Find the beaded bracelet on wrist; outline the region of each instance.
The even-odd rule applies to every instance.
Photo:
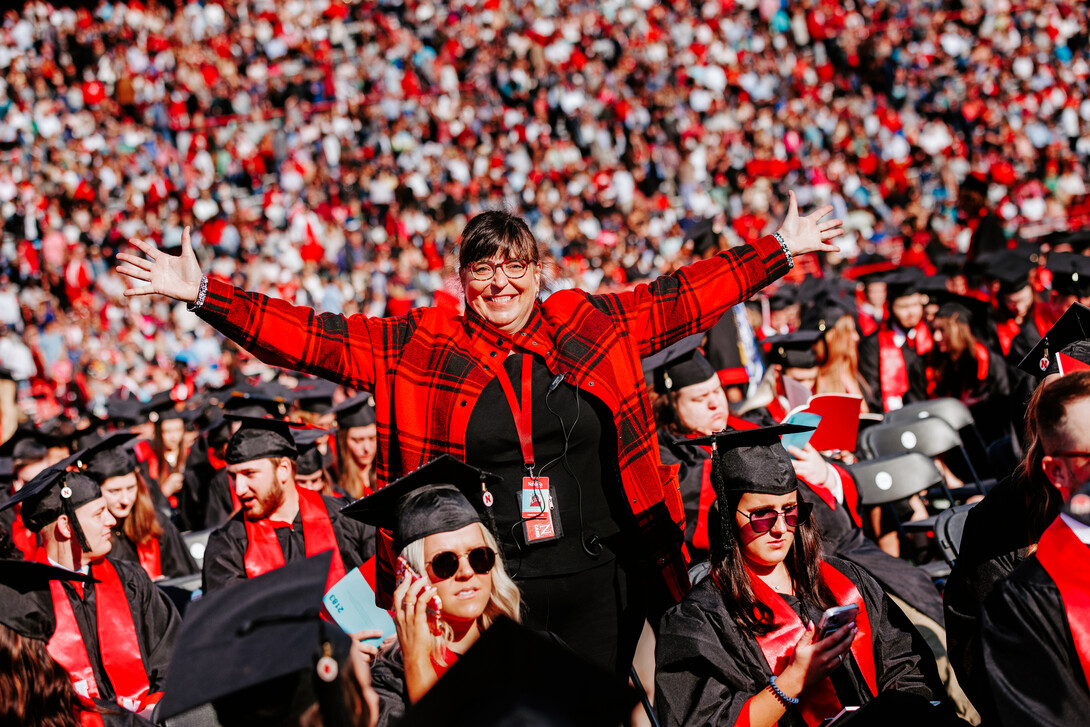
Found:
[[[205,302],[208,290],[208,276],[202,276],[197,297],[195,301],[187,304],[187,310],[191,311],[195,311],[201,308]]]
[[[793,260],[793,256],[788,247],[782,235],[778,232],[773,232],[773,236],[780,245],[783,252],[786,258],[789,269],[793,268],[794,264]]]
[[[785,707],[791,705],[797,705],[799,702],[799,698],[792,698],[790,697],[780,689],[776,683],[776,676],[772,674],[769,678],[769,685],[775,696]]]

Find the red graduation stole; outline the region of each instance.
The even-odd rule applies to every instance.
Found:
[[[844,495],[844,505],[851,517],[858,527],[862,528],[862,519],[858,512],[859,506],[859,496],[857,488],[853,478],[845,468],[835,464],[831,464],[838,473],[840,477]]]
[[[38,543],[36,534],[32,532],[26,527],[21,518],[21,513],[17,512],[21,509],[21,503],[15,506],[17,513],[14,519],[12,527],[12,535],[13,543],[23,555],[24,560],[32,560],[38,549]]]
[[[142,543],[135,544],[140,565],[152,580],[162,577],[160,542],[158,538],[149,537]]]
[[[117,704],[126,710],[137,712],[158,701],[163,693],[151,693],[145,665],[142,660],[131,609],[122,584],[112,563],[103,558],[91,563],[90,573],[98,582],[95,586],[97,632],[103,667],[115,691]],[[101,697],[85,644],[64,586],[58,581],[51,581],[50,586],[57,626],[47,646],[48,653],[69,672],[75,689],[83,702]],[[38,550],[36,561],[48,564],[48,559],[43,550]],[[80,590],[83,584],[75,584]]]
[[[329,515],[320,493],[297,486],[306,557],[332,550],[333,554],[326,585],[327,590],[346,574]],[[253,578],[285,565],[284,556],[274,531],[274,526],[268,518],[253,522],[247,519],[245,523],[248,544],[244,559],[247,576]]]
[[[773,674],[781,674],[786,667],[795,645],[804,633],[805,627],[800,618],[781,596],[751,573],[751,582],[758,600],[773,609],[775,623],[780,625],[771,633],[756,638]],[[877,695],[877,686],[871,630],[866,606],[858,590],[850,580],[827,562],[821,562],[821,576],[834,595],[839,605],[856,604],[859,609],[856,621],[858,631],[849,649],[873,697]],[[808,726],[820,725],[823,720],[835,716],[842,708],[830,679],[826,679],[809,687],[799,696],[798,708]]]
[[[1017,324],[1012,317],[996,325],[999,342],[1004,356],[1009,355],[1011,344],[1020,331],[1021,327]]]
[[[1085,678],[1090,678],[1090,571],[1086,567],[1088,556],[1088,546],[1081,541],[1062,518],[1057,517],[1041,537],[1036,553],[1037,560],[1058,588],[1072,636]]]

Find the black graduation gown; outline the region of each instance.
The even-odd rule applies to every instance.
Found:
[[[243,513],[239,512],[235,517],[212,533],[207,544],[203,566],[203,589],[207,592],[246,578],[245,555],[248,543]],[[358,521],[342,516],[339,511],[343,503],[337,498],[322,496],[330,519],[346,573],[359,566],[375,553],[374,528]],[[291,528],[276,528],[275,532],[286,563],[305,558],[306,554],[301,515],[301,511],[296,515]]]
[[[159,539],[161,572],[164,577],[171,578],[196,574],[200,568],[189,552],[176,526],[168,519],[164,518],[160,512],[156,511],[158,521],[164,532]],[[113,545],[109,556],[115,560],[122,560],[139,564],[139,558],[136,544],[125,535],[122,522],[113,528]]]
[[[699,516],[698,508],[703,479],[704,462],[711,456],[699,445],[690,444],[688,439],[674,435],[664,427],[660,427],[657,432],[661,462],[665,465],[679,465],[678,477],[686,520],[685,541],[692,563],[707,559],[707,550],[697,548],[692,544]]]
[[[983,610],[981,641],[981,668],[988,682],[991,712],[997,720],[991,724],[1018,726],[1031,725],[1063,727],[1085,724],[1090,717],[1090,690],[1077,653],[1058,588],[1035,557],[1030,557],[1003,582],[986,602]],[[1083,562],[1072,567],[1090,567],[1090,548]]]
[[[208,499],[208,489],[217,470],[210,462],[208,456],[208,447],[204,437],[199,437],[190,449],[186,457],[183,488],[178,494],[178,528],[183,531],[204,529],[206,503]]]
[[[371,663],[371,683],[379,698],[379,715],[376,727],[387,727],[398,724],[403,718],[410,702],[405,682],[403,650],[396,644],[392,648],[383,652]]]
[[[756,639],[741,630],[726,609],[723,595],[709,576],[696,585],[681,603],[666,612],[660,624],[656,649],[656,708],[662,726],[701,725],[735,725],[746,700],[767,687],[771,669]],[[931,699],[941,699],[942,690],[930,651],[902,611],[886,597],[877,583],[854,565],[833,557],[826,560],[853,582],[864,599],[872,630],[878,691],[897,690]],[[838,670],[836,679],[845,682],[839,689],[866,691],[865,683],[853,659],[845,659],[851,668]],[[790,709],[779,722],[780,727],[801,727],[805,724],[797,711]],[[803,618],[816,621],[821,614],[816,608],[802,613],[793,605]]]
[[[142,660],[146,669],[151,693],[163,691],[170,662],[181,626],[181,618],[169,598],[157,588],[139,565],[111,559],[128,600]],[[83,598],[79,596],[77,589],[70,582],[63,582],[62,586],[66,592],[81,634],[101,697],[106,702],[116,705],[116,695],[103,667],[98,635],[95,593],[95,584],[83,584]]]
[[[923,398],[953,397],[967,402],[975,424],[986,445],[997,440],[1014,434],[1014,423],[1010,406],[1011,392],[1007,364],[1001,355],[989,350],[987,375],[983,380],[974,376],[967,390],[953,390],[950,382],[938,382],[932,395]],[[910,378],[926,378],[928,365],[925,359],[917,357],[910,370]],[[971,365],[976,368],[975,358],[970,351],[964,356],[972,356]],[[915,400],[906,396],[906,402]]]
[[[884,410],[884,395],[881,391],[880,376],[880,349],[877,330],[869,335],[861,338],[858,345],[858,366],[860,375],[869,386],[877,400],[877,407],[870,410],[879,413]],[[904,358],[909,387],[903,396],[904,403],[926,399],[926,378],[921,370],[912,365],[920,358],[910,346],[906,345],[900,348]]]
[[[200,486],[199,493],[193,496],[200,499],[200,505],[190,504],[187,526],[189,530],[197,531],[217,528],[228,522],[236,509],[231,494],[231,487],[227,469],[223,468],[213,471],[208,481]]]
[[[983,604],[996,587],[1028,558],[1030,546],[1038,540],[1041,532],[1030,533],[1025,495],[1012,477],[1007,477],[992,489],[985,498],[970,510],[966,519],[958,557],[946,584],[943,595],[947,632],[948,654],[960,684],[987,723],[990,718],[987,676],[979,661],[980,616]]]
[[[929,577],[916,567],[906,561],[888,554],[871,541],[867,539],[843,506],[838,503],[832,508],[803,481],[799,480],[803,500],[814,504],[812,516],[822,537],[824,549],[838,557],[855,564],[877,581],[887,591],[897,596],[942,626],[944,621],[942,598]]]

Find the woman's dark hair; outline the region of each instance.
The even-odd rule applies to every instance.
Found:
[[[469,221],[462,232],[459,253],[459,268],[465,270],[473,263],[483,260],[489,260],[498,253],[508,259],[519,259],[538,263],[542,261],[538,244],[528,226],[521,218],[499,210],[493,210],[479,213]]]
[[[940,317],[948,321],[945,333],[947,348],[945,354],[935,345],[926,355],[928,362],[935,371],[935,390],[931,393],[933,397],[947,396],[960,399],[964,393],[971,391],[978,380],[978,363],[976,355],[977,341],[971,330],[969,322],[963,319],[959,313]]]
[[[719,513],[734,531],[734,537],[716,543],[712,553],[712,577],[725,596],[726,608],[740,628],[754,636],[765,635],[775,630],[780,625],[775,623],[772,608],[758,600],[751,583],[751,576],[745,566],[733,513],[737,510],[743,493],[732,493],[728,498],[729,511]],[[811,519],[807,518],[796,526],[793,545],[784,563],[793,581],[796,597],[805,605],[810,605],[821,610],[837,605],[834,595],[821,577],[822,548],[819,534]],[[799,492],[799,502],[805,502]]]
[[[68,674],[48,653],[44,642],[24,637],[8,627],[0,624],[0,727],[21,727],[25,725],[40,727],[78,727],[78,699]]]

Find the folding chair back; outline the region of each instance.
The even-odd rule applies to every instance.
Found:
[[[943,475],[929,457],[917,452],[913,452],[860,461],[847,467],[856,483],[861,503],[867,506],[875,506],[901,501],[930,488],[943,483]]]
[[[911,452],[916,452],[932,457],[936,457],[962,446],[961,439],[957,432],[942,419],[935,417],[927,417],[902,423],[883,422],[865,430],[861,437],[861,445],[865,453],[873,457],[880,457]]]
[[[903,423],[919,419],[925,419],[931,417],[938,417],[955,429],[959,431],[967,427],[975,425],[971,412],[965,404],[958,399],[950,398],[942,398],[906,404],[903,408],[889,412],[885,415],[885,423]]]
[[[205,530],[189,532],[182,534],[183,541],[190,554],[194,559],[199,567],[203,567],[206,546],[213,529],[207,529]]]
[[[943,557],[952,567],[955,563],[958,555],[967,517],[974,504],[965,504],[952,507],[942,512],[936,520],[935,532]]]

